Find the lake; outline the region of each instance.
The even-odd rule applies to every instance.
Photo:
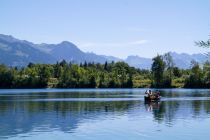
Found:
[[[132,140],[196,140],[200,139],[205,140],[210,140],[210,89],[168,89],[160,90],[162,98],[160,102],[152,103],[144,103],[144,93],[146,89],[14,89],[8,90],[3,88],[0,92],[0,139],[15,140],[35,140],[39,139],[50,140]]]

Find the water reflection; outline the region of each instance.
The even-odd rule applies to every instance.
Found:
[[[152,123],[157,124],[163,124],[167,127],[172,127],[175,123],[181,119],[184,120],[200,118],[210,118],[210,100],[181,100],[184,97],[201,97],[205,98],[209,97],[210,91],[203,91],[189,92],[165,90],[161,92],[163,97],[163,100],[159,102],[155,102],[145,103],[143,99],[143,92],[110,92],[106,93],[94,92],[75,92],[67,93],[69,92],[35,93],[19,93],[15,94],[3,93],[0,94],[0,138],[14,137],[20,134],[26,134],[32,132],[50,132],[57,130],[67,133],[74,133],[78,127],[82,125],[85,122],[99,121],[116,119],[121,116],[125,116],[133,119],[138,118],[138,123],[144,123],[145,119],[148,115],[153,117]],[[79,99],[74,101],[61,101],[64,99],[73,99]],[[60,99],[59,101],[52,100],[45,100],[48,99]],[[180,100],[172,100],[173,98],[180,98]],[[78,100],[84,98],[87,100]],[[136,100],[129,100],[132,98]],[[102,100],[98,100],[99,97]],[[107,99],[113,99],[111,100],[105,100]],[[36,100],[41,99],[43,100]]]
[[[157,102],[145,102],[145,104],[146,110],[151,112],[153,111],[157,111],[161,108],[160,107],[161,102],[159,101]]]

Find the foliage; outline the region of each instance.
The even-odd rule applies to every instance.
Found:
[[[209,48],[210,48],[210,39],[206,40],[208,41],[201,41],[195,42],[195,45],[200,47]],[[207,55],[210,56],[210,52],[207,52]]]
[[[151,69],[152,71],[153,81],[152,85],[155,87],[159,88],[164,86],[163,75],[165,67],[165,62],[163,61],[163,57],[159,55],[154,58],[153,59],[152,67]]]
[[[180,69],[171,64],[174,62],[167,62],[165,57],[159,55],[153,59],[153,63],[150,72],[150,70],[137,69],[133,67],[130,67],[127,63],[121,62],[114,62],[102,64],[88,63],[87,62],[78,64],[67,63],[65,60],[55,64],[37,64],[29,63],[27,67],[20,68],[12,67],[8,67],[4,65],[0,65],[0,88],[44,88],[48,87],[63,88],[140,88],[149,87],[166,88],[170,87],[203,88],[210,88],[210,62],[206,62],[203,66],[203,68],[198,65],[197,63],[193,62],[191,69],[186,70]]]
[[[85,62],[84,64],[81,63],[80,65],[76,64],[69,63],[69,64],[65,61],[61,61],[60,63],[52,64],[37,64],[29,63],[27,67],[18,69],[10,67],[6,67],[5,65],[0,65],[0,88],[42,88],[47,87],[70,88],[129,88],[133,87],[133,74],[140,72],[136,68],[130,67],[126,63],[122,62],[112,63],[99,64],[89,63]]]
[[[193,64],[190,74],[188,78],[186,78],[185,87],[194,88],[196,88],[204,86],[203,79],[203,75],[202,71],[197,63],[196,63],[194,64]]]

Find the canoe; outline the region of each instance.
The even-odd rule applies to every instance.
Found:
[[[158,97],[150,97],[144,96],[144,100],[147,102],[149,102],[153,101],[151,102],[155,101],[159,101],[161,97],[160,96]]]

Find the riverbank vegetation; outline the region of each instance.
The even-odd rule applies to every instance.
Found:
[[[0,65],[0,88],[44,88],[48,87],[61,88],[141,88],[145,87],[164,88],[210,88],[210,62],[205,62],[202,66],[197,63],[193,61],[190,69],[180,69],[174,65],[173,60],[169,53],[162,56],[160,54],[153,59],[153,63],[150,70],[136,69],[138,68],[130,67],[127,63],[121,62],[114,62],[102,64],[88,63],[84,63],[78,64],[68,63],[64,60],[56,64],[35,64],[31,63],[26,67],[21,68],[13,67],[8,67],[4,65]]]

